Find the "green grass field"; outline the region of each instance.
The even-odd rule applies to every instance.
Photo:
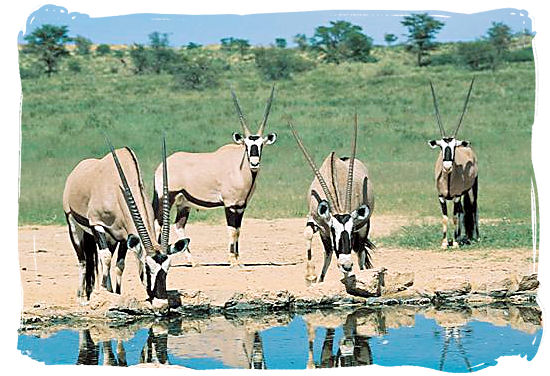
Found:
[[[293,80],[277,82],[276,95],[267,129],[278,133],[277,143],[265,149],[257,189],[246,213],[247,218],[272,218],[304,216],[306,212],[306,191],[313,177],[288,129],[285,119],[289,115],[318,164],[332,149],[341,155],[349,155],[354,111],[359,114],[359,131],[358,158],[366,162],[375,188],[376,202],[375,214],[397,214],[418,217],[441,215],[434,184],[433,170],[437,152],[429,148],[426,141],[439,136],[428,83],[431,78],[436,86],[443,120],[447,130],[456,127],[472,75],[471,71],[453,66],[418,68],[412,65],[412,57],[398,50],[378,49],[373,52],[380,62],[370,64],[348,63],[337,65],[320,64],[313,70],[296,75]],[[23,80],[22,135],[19,224],[63,224],[62,193],[66,176],[80,159],[104,156],[108,151],[101,132],[107,132],[117,148],[126,144],[136,150],[145,178],[146,189],[151,193],[153,170],[160,161],[161,130],[166,130],[168,151],[211,151],[231,141],[231,133],[241,129],[231,101],[228,85],[233,83],[251,125],[259,122],[271,84],[260,77],[252,61],[235,63],[227,70],[219,88],[193,92],[175,90],[170,75],[134,75],[114,57],[81,58],[82,73],[64,71],[51,77]],[[469,107],[459,137],[471,141],[479,160],[479,195],[480,217],[496,219],[506,218],[526,224],[531,218],[530,192],[532,173],[530,139],[534,115],[535,81],[534,62],[509,63],[496,71],[478,72]],[[223,210],[192,213],[191,220],[223,221]]]

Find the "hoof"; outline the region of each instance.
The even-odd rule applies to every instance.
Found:
[[[447,249],[449,245],[446,239],[442,241],[441,245],[441,249]]]
[[[229,259],[229,264],[230,268],[237,268],[237,267],[241,268],[243,266],[238,263],[238,257],[234,254],[230,254]]]
[[[313,284],[317,281],[317,276],[314,274],[307,274],[305,277],[306,282],[308,285]]]

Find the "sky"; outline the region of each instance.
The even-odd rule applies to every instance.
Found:
[[[292,38],[300,32],[311,38],[316,27],[322,25],[328,25],[330,21],[345,20],[361,26],[366,34],[373,38],[375,44],[383,44],[385,33],[394,33],[398,38],[398,42],[404,42],[406,29],[401,23],[404,16],[409,15],[411,11],[387,10],[340,10],[276,13],[263,13],[243,15],[229,14],[211,14],[197,15],[141,13],[102,17],[91,17],[76,10],[53,5],[46,5],[29,14],[26,24],[26,34],[31,33],[35,28],[44,24],[67,25],[71,36],[81,35],[90,39],[95,43],[120,44],[147,43],[149,34],[155,31],[168,34],[171,45],[178,47],[192,42],[205,45],[218,43],[223,37],[233,37],[247,39],[253,45],[268,45],[274,43],[275,38],[284,38],[292,45]],[[437,37],[438,41],[444,42],[476,39],[482,37],[493,22],[503,22],[511,27],[514,32],[533,29],[527,11],[507,8],[469,14],[440,11],[426,11],[433,17],[446,24]],[[24,43],[24,35],[21,30],[18,37],[18,43]]]

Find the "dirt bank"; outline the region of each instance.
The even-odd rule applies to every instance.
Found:
[[[178,255],[175,259],[168,278],[168,290],[179,290],[190,302],[207,300],[210,305],[222,306],[233,299],[236,293],[274,295],[283,293],[302,297],[319,296],[328,291],[341,290],[340,275],[334,261],[323,284],[307,287],[304,280],[305,266],[305,252],[303,234],[304,219],[261,220],[247,219],[244,224],[241,237],[241,263],[246,264],[260,263],[265,265],[234,268],[223,266],[201,266],[192,268],[186,267],[184,257]],[[23,290],[23,313],[27,316],[71,313],[102,314],[115,303],[145,300],[145,292],[139,280],[134,256],[129,253],[123,278],[122,298],[105,293],[96,294],[90,305],[82,307],[77,303],[76,296],[78,272],[77,259],[70,243],[66,228],[61,226],[26,226],[19,229],[19,250],[21,279]],[[534,272],[531,249],[489,250],[415,250],[379,247],[373,256],[374,268],[384,267],[390,272],[414,272],[414,283],[408,288],[412,291],[433,291],[450,280],[467,281],[470,285],[470,290],[480,289],[507,278],[515,279]],[[228,262],[226,226],[200,223],[188,225],[186,236],[191,237],[191,250],[195,261],[201,264]],[[409,221],[403,217],[377,216],[373,222],[372,236],[374,240],[395,231]],[[322,245],[316,235],[313,247],[313,254],[318,274],[322,265]]]

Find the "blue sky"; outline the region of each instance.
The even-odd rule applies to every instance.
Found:
[[[399,37],[399,41],[403,41],[406,30],[400,23],[404,16],[411,13],[410,11],[358,10],[341,10],[240,15],[185,15],[163,14],[134,14],[105,17],[92,17],[82,13],[55,5],[45,5],[28,16],[26,27],[27,34],[43,24],[67,25],[71,36],[82,35],[97,43],[120,44],[147,43],[149,34],[154,31],[168,33],[172,46],[180,46],[192,42],[203,44],[216,44],[222,38],[230,36],[247,39],[254,45],[267,45],[274,42],[275,38],[284,38],[291,42],[294,35],[301,33],[312,36],[316,26],[327,25],[329,21],[346,20],[363,27],[363,31],[374,39],[375,44],[383,44],[384,33],[393,33]],[[514,31],[531,30],[532,24],[527,12],[523,10],[513,9],[500,9],[472,14],[466,14],[426,10],[431,15],[446,24],[437,37],[439,41],[473,40],[483,36],[493,21],[507,23]],[[25,42],[21,31],[18,38],[19,43]]]

